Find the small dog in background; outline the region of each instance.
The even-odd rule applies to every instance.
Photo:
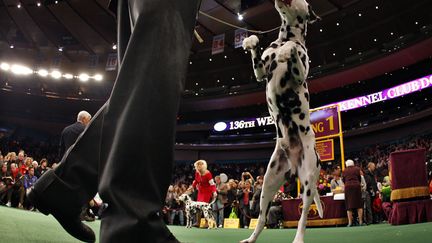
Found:
[[[190,196],[186,194],[182,194],[179,198],[179,201],[185,202],[186,221],[187,219],[186,228],[191,228],[192,226],[192,216],[199,212],[200,211],[204,213],[204,216],[207,221],[208,225],[208,229],[211,229],[216,228],[216,223],[212,212],[212,208],[211,203],[199,202],[193,201],[190,197]]]

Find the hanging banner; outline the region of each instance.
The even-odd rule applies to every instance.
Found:
[[[117,66],[117,53],[110,53],[108,56],[106,66],[106,71],[112,71],[116,70]]]
[[[224,44],[225,34],[221,34],[221,35],[214,36],[213,40],[212,51],[212,55],[224,52]]]
[[[98,64],[99,60],[99,55],[90,55],[89,58],[89,62],[88,64],[89,68],[96,68]]]
[[[316,149],[319,155],[320,155],[320,159],[322,162],[329,161],[333,161],[334,159],[334,141],[335,140],[331,139],[330,140],[316,141]]]
[[[338,120],[338,111],[337,106],[333,106],[335,107],[329,107],[317,110],[314,111],[310,113],[310,121],[316,138],[320,138],[328,136],[335,135],[339,134],[340,130]]]
[[[246,30],[242,29],[236,29],[235,31],[234,40],[234,44],[235,48],[243,47],[242,46],[243,40],[248,37],[248,34]]]

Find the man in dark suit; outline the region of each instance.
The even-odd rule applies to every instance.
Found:
[[[43,214],[52,214],[71,235],[83,241],[94,242],[95,238],[93,231],[79,220],[80,208],[99,191],[102,199],[109,207],[103,212],[100,237],[100,242],[178,242],[166,226],[160,214],[171,178],[173,157],[176,119],[180,97],[183,87],[195,23],[200,0],[176,0],[172,1],[150,0],[117,0],[119,72],[110,97],[94,117],[84,132],[66,153],[56,169],[48,171],[35,185],[27,196]],[[134,160],[134,169],[130,171],[130,164]],[[138,154],[134,151],[145,151]]]
[[[76,142],[79,135],[85,130],[86,126],[90,123],[91,117],[91,115],[86,111],[82,111],[78,113],[77,118],[77,122],[68,126],[64,128],[61,134],[59,156],[62,157],[66,150],[70,147]]]

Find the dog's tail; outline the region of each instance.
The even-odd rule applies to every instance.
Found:
[[[314,201],[318,211],[320,218],[323,218],[323,210],[319,194],[316,190],[314,197]]]

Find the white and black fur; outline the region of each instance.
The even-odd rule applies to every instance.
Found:
[[[255,76],[260,81],[267,80],[266,91],[268,109],[275,122],[277,137],[275,149],[272,155],[265,174],[260,203],[260,212],[257,226],[251,236],[240,242],[245,243],[251,243],[256,241],[265,224],[271,200],[279,187],[286,181],[292,181],[296,177],[300,178],[302,199],[304,205],[294,241],[294,243],[303,243],[308,211],[314,199],[320,216],[323,217],[323,210],[316,187],[316,182],[319,178],[320,166],[320,160],[315,148],[315,136],[310,124],[309,109],[309,94],[306,80],[309,70],[309,59],[305,45],[305,38],[307,30],[307,24],[319,19],[305,0],[275,0],[275,7],[280,14],[282,23],[278,37],[261,55],[258,36],[253,35],[243,40],[243,48],[251,51]]]
[[[216,228],[216,224],[212,211],[212,204],[210,203],[192,201],[192,199],[186,194],[182,194],[179,198],[179,200],[185,203],[186,222],[186,228],[191,228],[192,226],[192,220],[194,215],[200,211],[203,212],[204,216],[207,221],[209,229],[214,228]]]

